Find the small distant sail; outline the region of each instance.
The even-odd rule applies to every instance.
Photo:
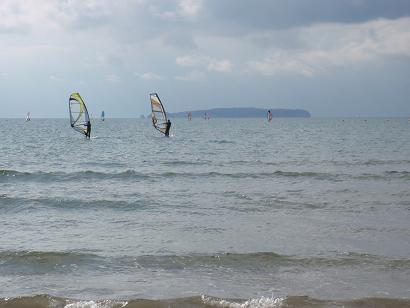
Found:
[[[152,111],[152,122],[154,127],[159,131],[164,134],[165,134],[167,126],[167,121],[168,121],[166,113],[159,97],[156,93],[151,93],[150,96]]]
[[[101,116],[101,120],[104,121],[105,119],[105,113],[106,112],[102,111]]]
[[[31,120],[30,113],[31,112],[28,112],[26,118],[26,122]]]
[[[70,120],[71,126],[73,129],[87,136],[87,124],[90,120],[88,112],[85,104],[79,93],[73,93],[70,95],[69,102]]]

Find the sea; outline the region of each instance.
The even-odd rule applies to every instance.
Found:
[[[410,121],[406,118],[274,118],[270,123],[262,118],[172,119],[171,136],[166,138],[153,128],[149,119],[92,119],[91,141],[72,129],[68,119],[33,119],[26,123],[24,119],[0,119],[0,307],[311,307],[410,307]]]

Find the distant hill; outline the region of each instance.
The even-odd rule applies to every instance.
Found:
[[[203,117],[206,112],[212,118],[224,117],[229,118],[243,118],[262,117],[266,117],[268,109],[254,108],[216,108],[212,109],[204,110],[199,110],[191,111],[193,117]],[[312,117],[308,111],[301,109],[270,109],[274,117],[298,117],[307,118]],[[184,111],[186,112],[168,113],[171,118],[176,118],[187,117],[188,111]]]

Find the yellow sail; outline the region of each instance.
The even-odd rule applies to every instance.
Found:
[[[89,115],[85,104],[82,98],[79,93],[72,93],[70,96],[69,100],[70,122],[72,128],[77,131],[86,135],[87,129],[87,124],[89,121]]]

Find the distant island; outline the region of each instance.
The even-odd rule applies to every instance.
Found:
[[[247,108],[213,108],[215,109],[200,110],[190,111],[193,117],[199,117],[204,118],[205,113],[212,118],[222,118],[220,117],[229,118],[241,118],[264,117],[268,116],[266,111],[271,110],[273,117],[285,117],[310,118],[311,116],[309,112],[305,110],[301,109],[277,109]],[[183,111],[185,112],[169,113],[167,114],[172,118],[176,118],[187,117],[189,111]]]

